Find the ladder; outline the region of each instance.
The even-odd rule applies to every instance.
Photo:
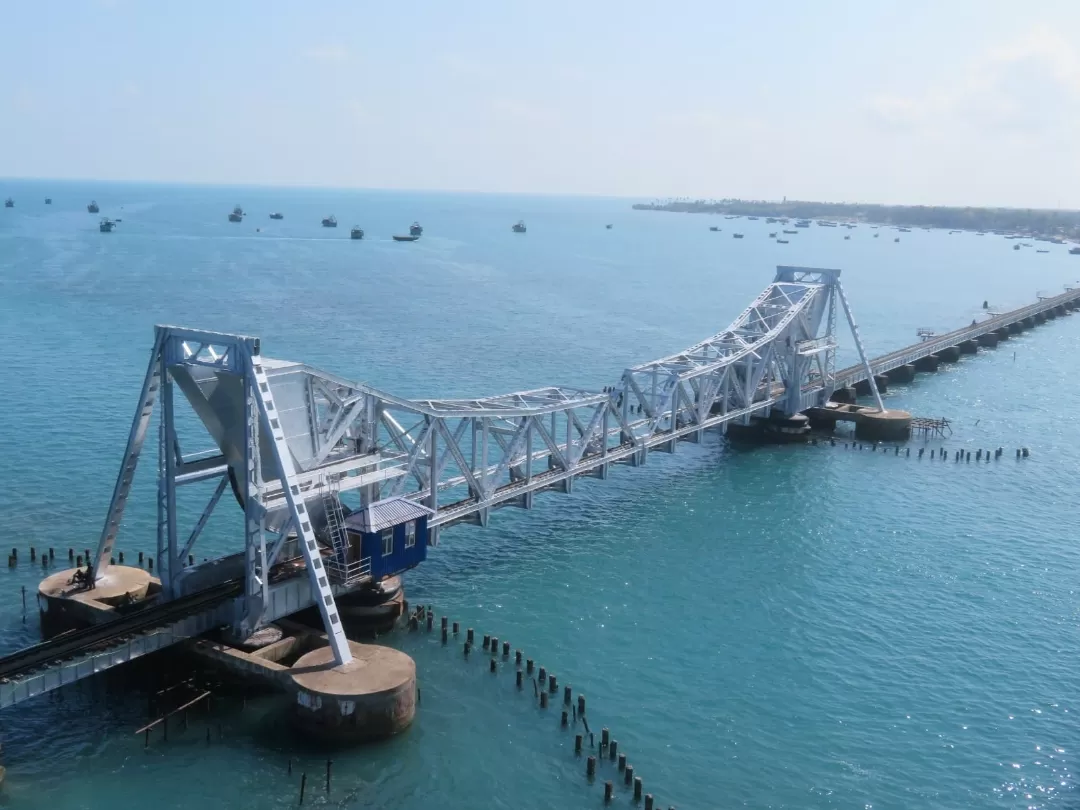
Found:
[[[370,578],[370,559],[350,561],[350,544],[344,524],[344,518],[340,499],[332,483],[324,479],[321,486],[321,495],[327,524],[326,529],[333,551],[333,557],[327,561],[326,566],[333,581],[339,584],[352,586]]]
[[[248,361],[263,427],[272,439],[270,444],[294,526],[298,534],[300,547],[304,557],[312,588],[337,665],[344,665],[353,659],[335,602],[327,570],[323,565],[312,523],[297,482],[296,468],[281,425],[269,382],[258,355],[248,355]]]

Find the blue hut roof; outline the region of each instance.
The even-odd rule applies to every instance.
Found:
[[[344,522],[347,529],[368,533],[378,532],[409,521],[434,515],[434,511],[423,505],[407,498],[399,496],[378,501],[348,515]]]

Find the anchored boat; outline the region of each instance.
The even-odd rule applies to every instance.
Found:
[[[228,216],[228,220],[231,222],[241,222],[244,216],[244,212],[240,205],[236,205],[233,210]]]
[[[393,235],[392,238],[394,241],[403,242],[410,242],[417,241],[420,237],[416,235]]]
[[[99,231],[103,233],[110,233],[114,230],[116,222],[106,217],[101,220],[99,224]]]
[[[350,234],[350,238],[354,240],[362,240],[364,237],[364,233],[363,229],[357,226],[351,229]]]
[[[745,236],[741,233],[736,233],[732,236],[736,239],[741,239]]]
[[[47,205],[51,205],[52,203],[52,198],[45,198],[45,204]]]
[[[331,215],[327,217],[322,219],[322,226],[330,228],[337,228],[337,221],[335,216]]]
[[[512,226],[512,231],[516,233],[524,233],[527,231],[526,226],[524,222],[519,220],[516,224]]]
[[[87,209],[89,213],[99,213],[99,207],[96,201],[92,201],[87,205]]]
[[[423,227],[417,222],[415,222],[410,226],[409,233],[412,236],[417,237],[421,236],[423,232]]]
[[[5,201],[4,206],[5,204],[5,208],[13,208],[14,206],[14,201],[12,198],[8,197]]]
[[[274,212],[269,215],[269,219],[278,220],[283,220],[283,214],[279,212]]]

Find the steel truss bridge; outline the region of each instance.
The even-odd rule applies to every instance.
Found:
[[[402,398],[306,365],[263,357],[259,338],[167,326],[158,328],[116,485],[97,549],[97,577],[106,575],[137,465],[158,404],[157,565],[165,597],[175,599],[234,577],[244,581],[231,624],[241,638],[290,610],[317,604],[339,664],[351,659],[334,598],[370,580],[362,564],[349,563],[340,512],[395,496],[416,500],[434,512],[429,524],[437,529],[464,521],[487,525],[492,510],[506,506],[530,508],[538,491],[570,492],[576,477],[606,477],[612,464],[642,465],[652,449],[673,452],[680,440],[699,441],[705,431],[777,412],[788,416],[826,403],[836,384],[837,321],[846,317],[867,376],[874,380],[836,270],[780,266],[772,283],[724,330],[684,351],[624,370],[615,382],[598,390],[552,387],[476,399],[418,400]],[[215,506],[228,488],[245,510],[243,541],[233,556],[198,565],[185,564]],[[187,538],[179,536],[177,488],[206,481],[217,482]],[[212,450],[185,454],[179,445],[178,389],[213,440]],[[270,578],[285,559],[300,560],[307,577]]]

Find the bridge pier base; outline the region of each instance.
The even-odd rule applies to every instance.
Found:
[[[1010,334],[1018,334],[1022,333],[1024,329],[1024,325],[1020,322],[1015,322],[1008,325],[1007,329]]]
[[[1051,308],[1044,313],[1046,319],[1051,320],[1056,319],[1058,315],[1057,308]]]
[[[1046,322],[1046,318],[1045,314],[1041,313],[1036,313],[1033,317],[1034,322],[1041,325]]]
[[[871,396],[872,390],[869,381],[864,379],[855,384],[855,391],[858,396]],[[888,378],[884,375],[875,375],[874,380],[877,386],[879,393],[886,393],[888,386]]]
[[[897,409],[883,412],[877,411],[860,411],[855,421],[855,433],[857,438],[872,441],[904,441],[910,438],[911,432],[911,414]]]
[[[1024,329],[1033,329],[1036,324],[1035,318],[1029,316],[1029,317],[1023,319],[1019,322]]]
[[[930,354],[916,360],[914,364],[916,369],[921,372],[937,372],[940,362],[939,357],[935,354]]]
[[[890,383],[909,383],[914,381],[916,373],[916,366],[912,364],[904,364],[885,373]]]
[[[938,350],[936,353],[942,363],[954,363],[959,361],[961,353],[960,346],[952,346]]]
[[[1008,340],[1011,336],[1007,328],[1001,328],[994,331],[994,334],[998,337],[999,343]]]
[[[958,348],[962,354],[977,354],[978,344],[976,340],[967,340],[960,343]]]
[[[977,340],[979,345],[986,348],[992,348],[997,346],[999,341],[998,334],[991,332],[979,336]]]
[[[62,570],[51,575],[40,583],[38,593],[39,612],[42,634],[45,640],[68,630],[86,628],[117,618],[115,607],[141,601],[161,591],[160,581],[142,569],[128,566],[110,565],[96,583],[96,587],[91,590],[68,584],[77,569]]]
[[[846,387],[842,388],[837,388],[830,397],[831,401],[844,404],[856,404],[857,395],[854,387]]]
[[[389,632],[403,614],[404,609],[405,593],[400,576],[392,576],[378,583],[372,583],[369,587],[336,596],[336,603],[343,622],[350,636],[368,637]]]

